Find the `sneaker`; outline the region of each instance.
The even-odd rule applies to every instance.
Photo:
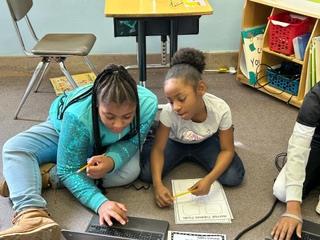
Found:
[[[13,225],[12,227],[4,231],[0,232],[0,239],[4,239],[9,240],[13,239],[26,240],[33,240],[40,239],[53,240],[60,239],[60,227],[56,222],[51,219],[47,211],[43,209],[35,208],[31,208],[22,211],[16,215],[12,221]]]
[[[50,176],[49,171],[56,165],[53,163],[47,163],[40,166],[40,170],[42,178],[42,189],[50,188],[51,187]],[[10,194],[8,186],[5,180],[4,179],[1,183],[0,181],[0,195],[4,197],[9,197]]]
[[[315,210],[319,215],[320,213],[320,198],[319,196],[319,200]]]

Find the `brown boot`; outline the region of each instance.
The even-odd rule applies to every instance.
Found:
[[[43,209],[37,208],[30,208],[25,210],[24,210],[17,214],[12,221],[14,225],[10,228],[4,231],[0,232],[0,239],[13,240],[38,240],[42,239],[51,240],[56,240],[60,239],[60,227],[56,222],[51,219],[47,211]]]
[[[50,176],[49,171],[56,165],[53,163],[47,163],[40,166],[40,170],[42,178],[42,189],[50,188],[51,186],[50,180]],[[4,197],[9,197],[10,194],[6,181],[2,180],[4,181],[0,182],[0,195]]]
[[[40,170],[42,178],[42,189],[50,188],[52,186],[50,180],[50,173],[49,175],[50,170],[57,164],[51,163],[48,163],[44,164],[40,166]]]
[[[4,197],[8,197],[9,195],[9,190],[7,184],[5,180],[4,180],[0,182],[0,195]]]

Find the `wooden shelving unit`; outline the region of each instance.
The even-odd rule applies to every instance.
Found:
[[[302,65],[301,74],[299,84],[298,93],[296,96],[282,91],[269,85],[265,85],[269,82],[265,77],[259,80],[259,85],[250,85],[248,80],[240,69],[241,61],[243,61],[242,39],[240,46],[238,67],[237,70],[237,80],[244,84],[254,87],[258,90],[270,95],[297,107],[301,107],[305,93],[305,89],[306,75],[308,67],[309,47],[312,37],[319,36],[320,34],[320,4],[309,1],[283,0],[246,0],[244,6],[242,24],[242,29],[248,28],[261,25],[266,24],[266,28],[263,39],[263,43],[261,63],[266,64],[271,66],[279,64],[284,61],[290,61]],[[306,49],[305,55],[303,60],[296,59],[294,55],[289,56],[270,50],[268,43],[269,41],[269,26],[268,17],[284,11],[286,11],[310,17],[312,21],[310,28],[311,36]],[[264,85],[264,87],[260,87]]]

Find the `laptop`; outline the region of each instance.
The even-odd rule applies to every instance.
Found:
[[[315,223],[311,221],[305,220],[304,218],[303,222],[302,231],[302,236],[301,240],[320,240],[320,224]],[[292,236],[291,240],[297,240],[299,239],[296,235]],[[271,239],[269,236],[268,238],[264,238],[267,240]]]
[[[61,232],[65,240],[126,240],[129,238],[111,237],[103,235],[90,233],[82,232],[77,232],[69,230],[63,229]]]
[[[166,221],[147,218],[133,217],[128,217],[129,221],[126,225],[122,225],[117,222],[111,227],[106,225],[100,226],[99,221],[99,216],[95,214],[92,218],[85,232],[77,232],[63,229],[62,233],[66,240],[86,239],[91,240],[101,240],[105,239],[107,240],[111,239],[122,240],[134,239],[153,240],[166,240],[167,236],[167,232],[170,224]]]

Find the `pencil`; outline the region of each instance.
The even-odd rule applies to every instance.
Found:
[[[85,165],[78,170],[77,169],[77,173],[79,173],[87,168],[88,164]]]
[[[182,192],[177,194],[173,196],[174,199],[185,195],[193,192],[191,191],[187,190],[189,191]]]

